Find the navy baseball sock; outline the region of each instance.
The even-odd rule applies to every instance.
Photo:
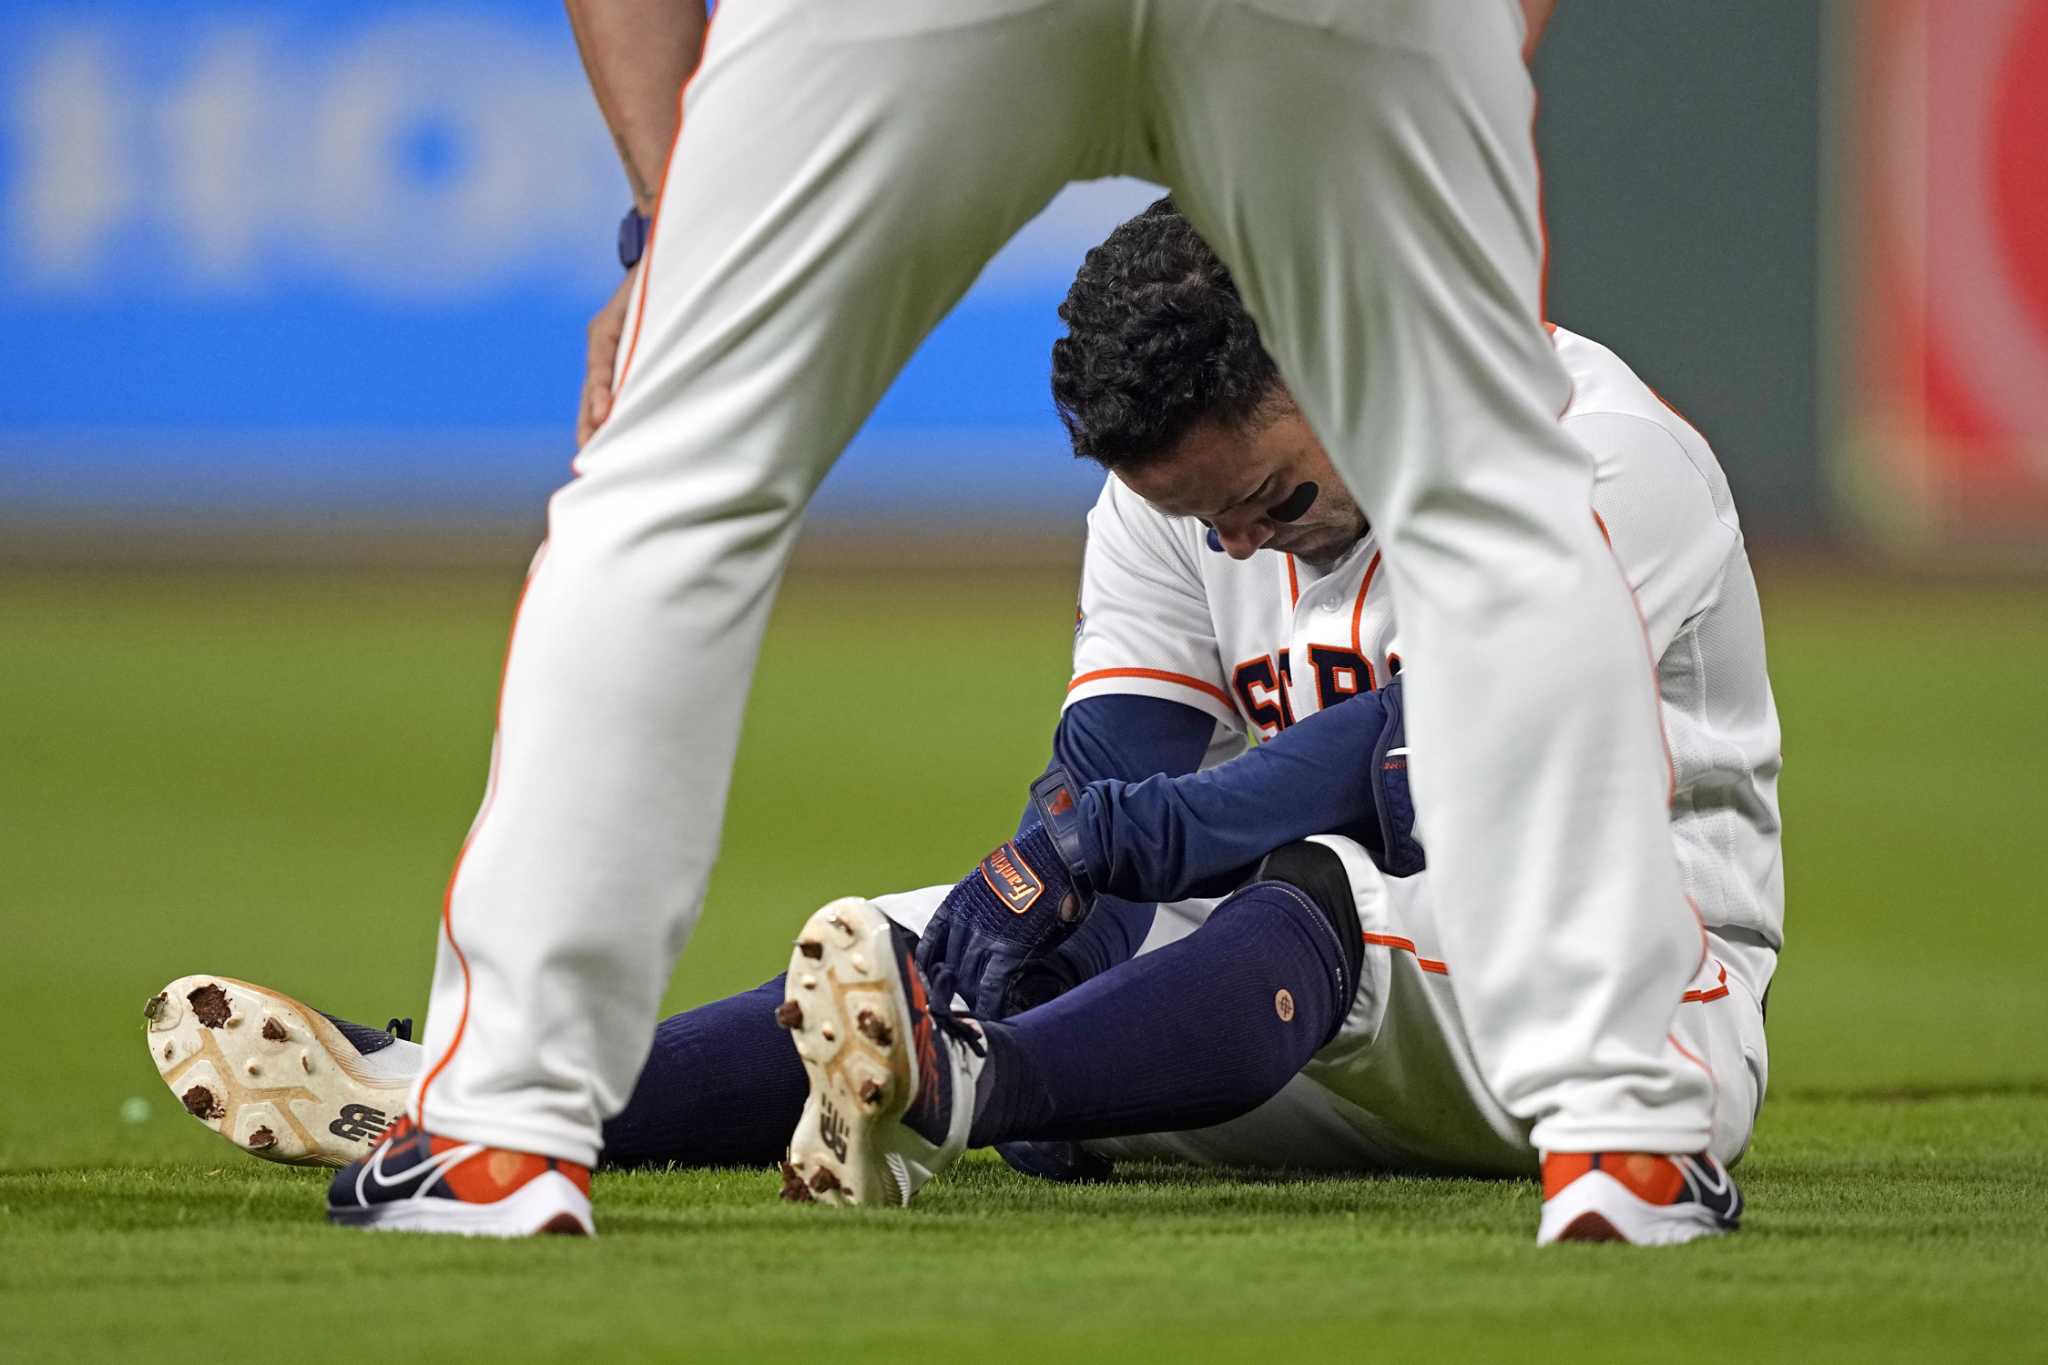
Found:
[[[1299,886],[1262,880],[1228,898],[1200,930],[1170,947],[1129,961],[1037,1009],[985,1026],[988,1056],[969,1140],[974,1147],[1015,1140],[1088,1139],[1209,1126],[1246,1113],[1278,1092],[1337,1030],[1355,993],[1360,952],[1343,942],[1330,914]]]
[[[771,1165],[783,1156],[808,1094],[808,1080],[787,1032],[775,1022],[775,1010],[783,1002],[783,978],[779,976],[756,989],[677,1014],[658,1025],[651,1052],[625,1109],[603,1126],[603,1167],[676,1164],[686,1166]]]

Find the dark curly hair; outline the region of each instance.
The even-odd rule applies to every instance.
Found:
[[[1074,453],[1111,469],[1140,467],[1166,456],[1193,427],[1208,419],[1248,427],[1286,390],[1227,269],[1167,196],[1121,225],[1087,255],[1058,313],[1069,329],[1052,347],[1052,390],[1055,406],[1070,435]]]

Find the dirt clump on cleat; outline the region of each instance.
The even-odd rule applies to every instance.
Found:
[[[786,1030],[797,1030],[803,1026],[803,1016],[800,1004],[795,1001],[785,1001],[776,1008],[775,1017],[777,1024]]]
[[[802,940],[797,945],[801,953],[807,958],[814,960],[821,959],[823,952],[823,944],[815,940]]]
[[[282,1024],[273,1018],[266,1018],[261,1031],[261,1035],[264,1039],[272,1041],[285,1041],[289,1038],[289,1034]]]
[[[211,1090],[204,1086],[193,1086],[180,1097],[184,1107],[192,1116],[202,1119],[220,1119],[226,1117],[226,1111],[219,1103]]]
[[[818,1194],[828,1193],[841,1189],[841,1183],[835,1174],[828,1168],[822,1166],[814,1172],[809,1181],[809,1189]]]
[[[193,990],[187,997],[200,1023],[208,1028],[220,1028],[230,1017],[232,1012],[225,990],[215,982]]]
[[[272,1130],[267,1127],[260,1127],[250,1134],[247,1140],[247,1146],[253,1150],[263,1150],[274,1146],[277,1140],[276,1136]]]
[[[862,1082],[858,1094],[862,1103],[871,1107],[880,1103],[884,1093],[883,1087],[871,1078]]]
[[[815,1197],[799,1172],[793,1164],[785,1160],[779,1163],[782,1180],[780,1197],[784,1202],[801,1203],[814,1202]]]
[[[889,1026],[871,1010],[864,1009],[859,1012],[856,1022],[860,1032],[879,1046],[888,1047],[893,1043],[893,1032]]]

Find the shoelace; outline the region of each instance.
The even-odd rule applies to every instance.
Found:
[[[939,1029],[964,1045],[978,1057],[986,1057],[986,1047],[981,1030],[972,1022],[973,1016],[956,1012],[951,1003],[958,993],[955,976],[950,966],[941,965],[927,979],[928,988],[927,1013]]]
[[[400,1041],[412,1042],[414,1022],[411,1018],[391,1018],[385,1027],[385,1031],[394,1038]]]

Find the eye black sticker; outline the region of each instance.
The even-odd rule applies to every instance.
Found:
[[[1284,500],[1266,510],[1266,519],[1278,523],[1289,523],[1299,520],[1312,508],[1319,495],[1319,485],[1313,481],[1303,481]]]

